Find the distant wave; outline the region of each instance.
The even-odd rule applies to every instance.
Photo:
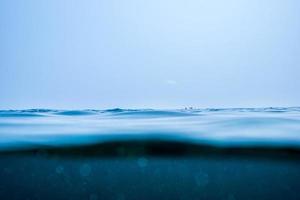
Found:
[[[0,151],[4,152],[46,148],[46,149],[71,148],[87,148],[87,146],[101,148],[106,145],[111,144],[117,144],[121,143],[125,144],[134,142],[135,146],[147,143],[174,146],[180,148],[188,148],[190,153],[192,152],[189,147],[209,147],[227,149],[242,149],[246,148],[251,149],[292,149],[298,152],[300,149],[300,107],[282,108],[271,108],[242,108],[220,109],[188,109],[166,110],[142,109],[120,109],[120,108],[104,110],[62,110],[40,109],[18,110],[4,110],[0,111]],[[172,151],[176,153],[176,148],[171,147]],[[149,152],[156,152],[150,144],[152,150]]]

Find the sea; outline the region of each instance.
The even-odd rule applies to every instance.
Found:
[[[300,199],[300,107],[270,107],[266,108],[229,108],[197,109],[193,108],[160,110],[156,109],[137,109],[75,110],[32,109],[22,110],[0,110],[0,199],[42,199],[82,199],[93,200],[114,199],[118,200],[167,199],[193,200],[204,199],[245,200],[262,199],[266,200],[287,199]]]

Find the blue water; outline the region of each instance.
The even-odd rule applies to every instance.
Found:
[[[127,110],[121,109],[99,110],[54,110],[42,109],[20,110],[0,110],[0,199],[33,200],[63,199],[78,200],[84,199],[91,200],[109,199],[118,200],[164,199],[185,200],[213,199],[235,200],[240,199],[247,200],[260,199],[265,200],[288,199],[300,199],[300,107],[291,108],[256,108],[159,110],[143,109]]]
[[[148,109],[138,110],[113,109],[107,110],[54,110],[42,109],[20,110],[4,110],[0,111],[0,151],[27,149],[38,147],[43,145],[49,147],[96,144],[102,144],[107,142],[122,141],[156,140],[167,141],[182,141],[187,143],[225,147],[239,146],[246,147],[260,146],[269,147],[287,147],[300,148],[300,107],[293,107],[291,108],[246,108],[224,109],[193,109],[171,110],[154,110]]]

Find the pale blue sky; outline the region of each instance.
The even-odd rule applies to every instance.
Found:
[[[49,108],[81,109],[88,108],[102,109],[115,107],[130,108],[181,108],[185,106],[204,107],[251,107],[274,106],[300,106],[300,0],[204,0],[93,0],[50,0],[0,0],[0,109]]]

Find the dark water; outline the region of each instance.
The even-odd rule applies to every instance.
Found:
[[[300,199],[299,189],[300,185],[300,107],[288,108],[230,109],[172,110],[124,110],[120,109],[68,111],[39,109],[11,111],[0,111],[0,199],[124,199],[287,199]]]

